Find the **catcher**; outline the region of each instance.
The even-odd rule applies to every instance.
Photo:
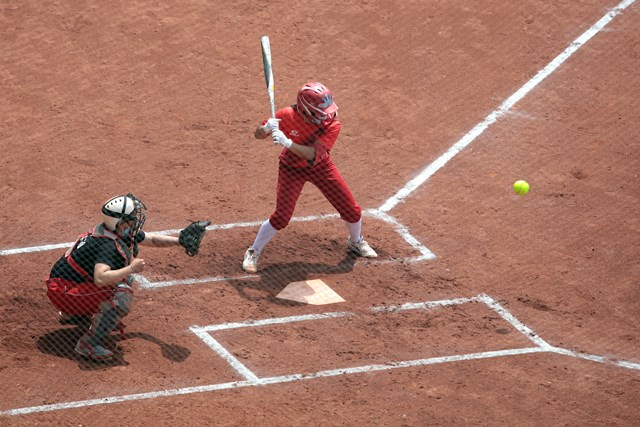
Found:
[[[133,299],[132,282],[134,273],[141,273],[145,268],[145,260],[138,257],[138,245],[158,247],[183,246],[188,256],[196,256],[209,221],[193,222],[180,232],[179,237],[147,233],[142,230],[146,217],[146,206],[131,193],[110,198],[102,207],[102,222],[87,233],[79,237],[75,243],[55,264],[46,280],[48,298],[60,312],[61,324],[70,319],[88,319],[90,326],[88,330],[79,340],[74,349],[77,353],[93,360],[103,360],[111,358],[115,353],[103,346],[105,338],[117,327],[123,332],[124,325],[120,322],[131,310]]]

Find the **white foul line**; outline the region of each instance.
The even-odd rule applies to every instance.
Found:
[[[587,354],[553,346],[549,346],[548,351],[560,354],[582,359],[596,362],[600,363],[609,364],[629,369],[640,370],[640,363],[636,363],[622,360],[618,360],[596,355]]]
[[[387,212],[394,208],[397,204],[406,199],[409,195],[423,184],[436,172],[480,135],[492,124],[505,114],[518,102],[547,77],[551,74],[574,53],[602,29],[617,15],[632,4],[636,0],[625,0],[620,3],[574,41],[559,55],[527,82],[496,109],[438,158],[424,169],[420,174],[411,180],[400,190],[378,209],[383,212]]]

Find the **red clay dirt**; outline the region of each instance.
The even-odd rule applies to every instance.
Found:
[[[220,281],[137,289],[134,310],[128,318],[124,357],[108,364],[91,364],[72,353],[79,330],[57,324],[56,313],[46,298],[43,279],[64,248],[0,256],[0,319],[0,425],[112,425],[124,420],[140,425],[631,425],[640,424],[640,370],[552,353],[537,353],[459,361],[220,390],[194,389],[180,396],[155,395],[123,402],[34,410],[29,414],[9,414],[10,410],[243,381],[241,375],[190,331],[190,327],[349,310],[353,316],[216,332],[215,338],[252,372],[262,378],[533,346],[529,340],[481,302],[388,314],[370,311],[373,307],[489,295],[553,347],[640,364],[640,266],[639,170],[640,6],[633,4],[421,187],[387,213],[437,256],[432,260],[401,262],[418,254],[388,222],[366,215],[364,234],[381,255],[377,262],[357,260],[345,252],[346,228],[336,219],[293,223],[268,245],[257,277],[245,277],[240,265],[245,248],[253,241],[257,225],[209,231],[199,255],[191,259],[178,249],[142,249],[150,282],[226,277]],[[278,148],[252,137],[255,125],[269,114],[258,39],[271,36],[278,108],[294,101],[297,88],[307,80],[321,80],[333,90],[344,128],[332,154],[360,204],[367,210],[381,206],[618,3],[601,0],[420,2],[388,1],[333,2],[330,8],[305,2],[47,2],[37,5],[11,0],[0,5],[0,38],[2,45],[0,124],[0,250],[70,242],[99,221],[99,206],[110,196],[132,191],[149,206],[146,231],[175,230],[196,219],[210,219],[217,225],[264,221],[274,208]],[[274,298],[289,282],[322,279],[347,302],[314,307]],[[334,213],[320,193],[308,185],[297,206],[296,217]],[[510,184],[524,178],[532,185],[528,196],[516,196]]]

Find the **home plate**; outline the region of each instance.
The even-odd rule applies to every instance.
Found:
[[[312,280],[296,282],[291,283],[276,296],[277,298],[290,300],[315,305],[321,305],[342,302],[346,301],[319,278],[315,280]]]

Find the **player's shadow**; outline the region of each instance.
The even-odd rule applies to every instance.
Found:
[[[291,306],[305,305],[305,304],[293,301],[275,298],[289,283],[308,280],[309,274],[320,274],[324,275],[335,274],[341,274],[351,272],[355,265],[357,256],[353,253],[347,252],[344,258],[335,265],[320,263],[292,262],[288,263],[272,264],[259,270],[257,274],[260,278],[260,281],[250,280],[245,281],[243,280],[235,281],[231,283],[242,297],[252,301],[267,300],[275,304]],[[266,296],[263,294],[267,292]]]
[[[56,330],[46,334],[39,339],[36,346],[44,353],[76,361],[82,370],[100,370],[115,366],[119,366],[128,365],[118,350],[119,348],[118,343],[124,339],[144,339],[159,346],[162,354],[166,358],[175,362],[182,362],[188,358],[190,354],[190,350],[184,347],[178,345],[166,343],[159,339],[149,334],[138,332],[127,333],[123,336],[118,333],[113,333],[105,339],[104,346],[115,352],[114,357],[104,361],[93,361],[86,358],[75,352],[74,348],[82,335],[86,332],[88,325],[81,324],[75,327],[68,327]]]
[[[139,332],[135,332],[131,333],[125,333],[123,337],[117,335],[113,337],[119,340],[126,339],[143,339],[159,346],[163,357],[174,362],[184,362],[189,356],[191,352],[188,348],[175,344],[167,343],[150,334]]]

